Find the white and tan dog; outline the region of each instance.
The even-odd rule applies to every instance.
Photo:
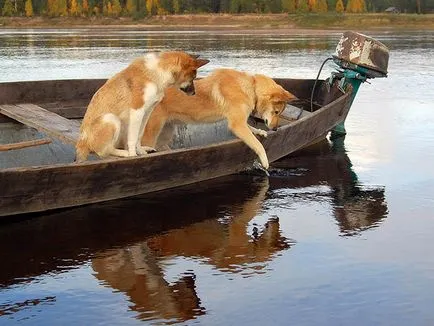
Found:
[[[176,120],[186,123],[212,123],[224,119],[228,120],[228,127],[235,135],[246,143],[258,156],[263,167],[268,170],[269,164],[268,159],[264,148],[254,134],[266,137],[268,132],[250,126],[247,122],[249,115],[253,113],[260,118],[262,118],[269,129],[276,129],[279,123],[279,116],[284,109],[287,102],[297,98],[284,89],[270,78],[259,74],[253,75],[230,69],[218,69],[209,76],[195,81],[196,95],[191,97],[187,96],[175,88],[168,88],[163,99],[152,113],[144,132],[141,145],[155,147],[158,137],[167,138],[166,131],[161,132],[166,122]],[[173,130],[167,129],[170,134],[168,138],[172,138]]]
[[[95,152],[98,156],[103,157],[111,155],[123,157],[128,157],[145,154],[155,149],[140,145],[140,140],[149,117],[155,107],[162,99],[166,88],[172,86],[178,88],[191,95],[195,94],[193,80],[196,76],[197,69],[210,61],[198,59],[183,52],[162,52],[160,53],[150,53],[134,61],[126,68],[108,80],[94,95],[89,104],[81,126],[79,139],[76,145],[76,158],[78,162],[86,160],[90,152]]]

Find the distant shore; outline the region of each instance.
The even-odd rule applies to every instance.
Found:
[[[434,14],[419,15],[415,14],[334,14],[327,14],[202,14],[154,16],[136,20],[126,17],[115,18],[107,17],[58,17],[54,18],[44,17],[0,17],[0,28],[84,28],[88,27],[97,28],[123,28],[157,30],[201,30],[228,31],[271,32],[276,31],[288,33],[295,32],[304,32],[324,30],[347,30],[345,29],[386,31],[395,30],[434,30]]]

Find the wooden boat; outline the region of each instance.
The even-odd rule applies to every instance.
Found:
[[[175,149],[134,158],[122,158],[96,159],[78,164],[74,162],[74,145],[78,137],[79,126],[89,100],[105,80],[59,80],[0,83],[0,142],[11,144],[0,145],[0,216],[28,213],[81,205],[117,199],[171,188],[232,174],[250,168],[257,157],[243,142],[229,134],[225,125],[220,123],[210,125],[184,126],[179,127],[174,142]],[[282,116],[282,124],[277,131],[269,132],[268,138],[261,140],[271,163],[327,135],[329,131],[344,122],[360,82],[360,76],[345,75],[346,70],[328,81],[288,79],[274,79],[300,99],[295,105],[295,116],[289,107]],[[298,119],[293,121],[299,110],[301,114]],[[315,91],[311,102],[311,95],[315,84]]]

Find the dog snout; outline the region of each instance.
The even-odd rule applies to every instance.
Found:
[[[195,95],[195,90],[193,82],[191,83],[187,86],[185,87],[183,87],[180,89],[188,95]]]
[[[272,128],[272,131],[277,131],[278,130],[277,126],[276,126]]]

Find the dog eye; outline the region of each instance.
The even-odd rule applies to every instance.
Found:
[[[279,114],[279,111],[275,111],[275,114]]]

